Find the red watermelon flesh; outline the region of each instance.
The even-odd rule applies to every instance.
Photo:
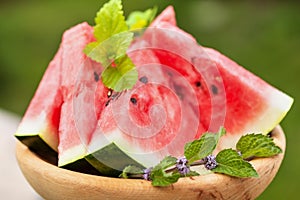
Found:
[[[61,73],[63,78],[61,85],[63,97],[64,101],[61,108],[61,117],[59,129],[59,144],[58,148],[59,152],[59,166],[63,166],[84,157],[87,151],[87,146],[95,129],[99,115],[101,111],[101,107],[104,102],[104,96],[105,90],[102,83],[97,83],[97,76],[101,71],[101,65],[93,61],[84,54],[83,50],[88,43],[94,41],[93,32],[93,28],[86,23],[82,23],[72,28],[64,33],[62,41],[62,71]],[[101,95],[100,99],[94,95]]]
[[[178,81],[172,77],[171,79],[176,86],[187,92],[185,99],[185,104],[192,104],[196,102],[189,99],[189,95],[196,93],[200,112],[200,121],[206,130],[211,131],[217,131],[220,125],[224,126],[229,134],[228,139],[223,140],[224,146],[232,147],[236,139],[241,135],[246,133],[259,132],[266,133],[272,130],[283,118],[292,105],[293,99],[278,90],[215,50],[202,47],[196,43],[194,39],[187,33],[184,32],[174,25],[174,21],[169,18],[175,16],[173,9],[168,8],[164,13],[153,22],[152,26],[146,32],[144,37],[151,47],[162,64],[169,66],[184,76],[189,83],[195,90],[191,92],[182,86],[180,81]]]
[[[213,49],[205,48],[206,53],[213,59],[217,66],[223,79],[226,95],[226,113],[224,126],[228,131],[227,137],[224,137],[222,143],[223,148],[230,147],[238,140],[241,134],[252,133],[262,133],[266,134],[272,130],[285,116],[290,109],[293,102],[292,98],[270,85],[263,80],[256,76],[225,56]],[[239,87],[240,84],[244,87]]]
[[[84,157],[87,151],[87,145],[90,141],[91,135],[94,131],[103,106],[106,102],[105,97],[108,91],[99,80],[99,75],[102,70],[99,64],[86,57],[83,50],[88,43],[94,41],[93,32],[93,28],[86,23],[82,23],[68,30],[64,33],[60,47],[56,55],[49,65],[29,106],[15,135],[23,142],[38,153],[48,151],[40,148],[45,148],[45,145],[38,141],[36,136],[51,147],[54,151],[58,151],[59,160],[58,165],[62,166]]]
[[[53,150],[57,151],[58,141],[58,130],[60,119],[60,110],[62,102],[63,101],[60,88],[61,76],[60,70],[61,64],[62,48],[60,47],[54,58],[50,63],[35,93],[19,126],[15,135],[18,138],[32,149],[38,148],[40,147],[33,147],[36,143],[36,139],[41,140],[51,147]],[[31,138],[34,137],[36,138],[32,143]]]
[[[173,6],[169,6],[163,10],[160,15],[159,14],[151,24],[152,27],[155,27],[163,22],[165,22],[171,25],[176,26],[177,22],[175,16],[175,14]]]
[[[222,78],[216,65],[207,55],[204,50],[205,49],[200,48],[195,39],[175,26],[165,21],[160,22],[155,20],[151,27],[147,29],[147,30],[143,38],[149,42],[149,48],[152,48],[161,63],[166,66],[165,71],[166,77],[170,77],[170,85],[182,98],[184,105],[193,105],[194,110],[199,110],[200,122],[203,126],[205,131],[216,131],[224,124],[225,112],[225,103],[226,99],[223,85]],[[208,61],[200,69],[194,64],[199,56]],[[184,86],[182,81],[178,80],[178,78],[184,79],[189,87]],[[170,15],[174,16],[173,9],[168,8]],[[191,96],[196,96],[197,100],[195,101]],[[163,12],[164,15],[168,15],[169,13]],[[174,72],[180,75],[174,76]],[[199,136],[204,132],[200,132],[197,136]],[[218,95],[213,94],[218,92]],[[173,72],[170,71],[171,68]]]
[[[188,105],[183,105],[181,99],[169,85],[169,80],[165,77],[164,68],[150,49],[144,48],[148,45],[143,41],[136,41],[130,48],[128,52],[129,56],[137,67],[139,74],[139,81],[132,90],[124,92],[116,99],[111,101],[103,110],[98,123],[98,127],[92,138],[89,148],[90,153],[94,154],[102,148],[111,143],[115,144],[124,152],[138,162],[146,166],[151,166],[155,164],[165,156],[171,154],[175,156],[180,156],[186,142],[194,139],[197,132],[203,132],[203,128],[199,123],[197,113]],[[116,166],[109,166],[111,167],[121,169]],[[141,81],[144,77],[146,81]],[[97,158],[100,162],[102,158]]]

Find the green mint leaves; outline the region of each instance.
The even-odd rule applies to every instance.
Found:
[[[123,13],[121,0],[111,0],[103,6],[97,14],[95,20],[96,24],[94,28],[94,35],[97,40],[96,42],[93,42],[87,45],[84,51],[88,57],[102,64],[104,70],[101,76],[103,84],[113,90],[117,92],[127,89],[131,89],[134,85],[138,78],[138,74],[136,69],[130,58],[126,54],[126,52],[133,39],[134,34],[128,31],[129,29],[125,20]]]
[[[226,149],[219,152],[216,158],[216,160],[218,164],[216,168],[212,169],[213,172],[216,172],[226,174],[232,176],[244,178],[247,177],[258,177],[258,175],[256,171],[250,163],[244,160],[243,159],[235,150],[231,149]]]
[[[130,30],[132,30],[141,29],[146,27],[150,25],[151,21],[152,22],[156,15],[157,11],[157,7],[152,8],[154,9],[147,9],[147,10],[143,12],[139,11],[135,11],[131,13],[130,14],[126,22]]]
[[[121,92],[122,90],[131,89],[137,81],[138,77],[138,73],[134,64],[127,55],[127,51],[134,38],[134,33],[131,31],[138,28],[144,28],[149,25],[156,15],[156,8],[146,10],[145,12],[137,11],[130,14],[128,19],[126,22],[122,8],[122,0],[111,0],[103,6],[97,14],[95,19],[94,34],[96,41],[88,44],[84,50],[84,53],[93,60],[100,63],[105,68],[101,75],[102,82],[107,87],[117,92]]]
[[[95,19],[96,25],[94,28],[94,33],[95,37],[99,43],[100,43],[108,39],[112,36],[119,33],[126,31],[128,31],[128,27],[125,20],[124,14],[122,9],[123,9],[121,0],[111,0],[103,6],[97,14]]]
[[[181,176],[178,172],[172,173],[166,173],[164,170],[160,169],[159,170],[153,171],[151,174],[152,185],[154,186],[158,186],[163,187],[168,186],[174,183],[176,183]]]
[[[177,172],[170,171],[168,174],[167,169],[175,164],[177,160],[175,157],[167,156],[157,165],[151,170],[150,176],[150,180],[152,180],[152,185],[155,186],[167,186],[173,183],[177,182],[180,177],[180,174]]]
[[[122,176],[124,178],[135,178],[139,177],[151,181],[153,186],[168,186],[178,181],[180,177],[196,176],[200,175],[196,171],[192,171],[192,166],[203,165],[208,170],[215,173],[219,173],[235,177],[243,178],[252,177],[258,177],[259,175],[249,161],[254,158],[259,157],[270,157],[283,152],[273,141],[273,139],[266,135],[258,134],[250,134],[242,136],[236,145],[237,150],[231,149],[225,149],[219,152],[216,156],[212,155],[221,137],[227,133],[222,126],[217,133],[206,133],[199,139],[186,144],[184,150],[184,156],[178,159],[174,157],[170,156],[165,157],[160,163],[153,168],[145,169],[140,175],[141,169],[137,170],[131,166],[124,169]]]
[[[268,157],[282,153],[282,151],[279,147],[275,145],[272,138],[264,136],[265,135],[259,134],[250,134],[241,137],[236,146],[236,149],[241,152],[242,156],[242,158],[247,160],[248,159],[256,157]]]
[[[125,89],[129,89],[133,87],[136,82],[138,74],[130,58],[126,55],[116,59],[114,63],[117,66],[111,66],[107,67],[105,71],[102,74],[102,80],[103,84],[117,92],[119,92]]]
[[[184,150],[184,154],[186,158],[191,163],[197,160],[199,160],[211,154],[214,150],[221,136],[223,136],[226,132],[224,128],[220,128],[219,132],[217,134],[213,133],[207,133],[203,135],[202,136],[199,140],[195,140],[192,142],[186,144]]]
[[[114,60],[125,55],[127,50],[131,43],[133,39],[133,33],[129,32],[123,32],[112,36],[108,39],[102,42],[95,42],[89,43],[86,47],[84,51],[89,57],[97,62],[101,63],[104,67],[110,66]]]

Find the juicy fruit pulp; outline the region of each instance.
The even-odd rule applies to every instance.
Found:
[[[220,126],[224,126],[228,133],[223,140],[222,146],[231,147],[242,134],[254,132],[259,133],[266,133],[273,129],[283,118],[290,108],[293,100],[289,97],[266,83],[237,64],[216,51],[199,46],[193,37],[176,26],[175,14],[172,7],[168,7],[151,25],[142,36],[136,39],[128,50],[128,55],[136,66],[139,73],[139,80],[132,90],[124,92],[120,94],[112,93],[103,85],[99,77],[103,69],[100,65],[91,60],[83,54],[83,47],[94,40],[92,27],[85,23],[78,25],[65,32],[58,54],[50,64],[22,121],[16,135],[22,141],[37,152],[42,145],[36,145],[35,141],[40,138],[55,150],[58,150],[59,166],[70,167],[75,170],[85,171],[77,168],[84,163],[86,167],[89,163],[105,175],[116,176],[127,165],[133,164],[145,167],[149,167],[154,165],[167,155],[181,156],[185,143],[199,137],[206,131],[217,131]]]

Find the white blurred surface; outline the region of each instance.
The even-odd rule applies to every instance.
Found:
[[[36,200],[41,198],[30,186],[22,174],[18,166],[15,155],[15,148],[16,138],[13,136],[16,130],[19,123],[20,119],[19,117],[9,112],[0,109],[0,199],[5,200]]]

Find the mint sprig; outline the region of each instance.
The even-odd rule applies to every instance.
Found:
[[[117,92],[127,89],[131,89],[135,84],[138,78],[138,74],[134,64],[131,60],[126,54],[126,52],[133,39],[134,33],[128,32],[129,28],[125,20],[124,13],[122,9],[122,4],[121,0],[111,0],[103,6],[97,14],[95,19],[94,34],[96,41],[88,44],[84,50],[84,53],[93,60],[99,62],[104,68],[101,78],[104,85],[113,90]]]
[[[121,177],[129,178],[140,177],[152,181],[152,186],[168,186],[178,181],[179,177],[198,176],[198,172],[191,170],[193,166],[203,165],[208,170],[215,173],[218,173],[240,178],[255,177],[259,176],[257,172],[249,161],[256,157],[268,157],[276,155],[282,152],[281,147],[276,146],[272,139],[266,135],[258,134],[249,134],[241,137],[236,146],[237,150],[231,149],[225,149],[219,152],[216,156],[212,155],[221,137],[227,132],[222,126],[217,133],[206,133],[198,140],[193,141],[186,144],[184,150],[184,156],[177,159],[177,158],[170,156],[165,157],[160,163],[153,168],[145,169],[142,174],[136,175],[123,176]],[[128,167],[123,170],[128,171]]]
[[[131,60],[127,55],[126,55],[116,59],[114,62],[116,66],[111,66],[107,67],[105,71],[102,74],[102,80],[103,84],[117,92],[119,92],[125,89],[129,89],[133,87],[137,79],[138,74],[134,67],[134,65]]]
[[[241,152],[243,159],[249,159],[255,157],[268,157],[282,153],[282,151],[279,147],[275,145],[272,138],[266,136],[261,134],[247,134],[249,135],[242,136],[236,145],[236,149]]]
[[[134,38],[134,30],[138,28],[144,28],[150,24],[156,14],[156,8],[147,10],[144,12],[136,11],[129,15],[127,22],[125,19],[121,0],[111,0],[100,9],[95,18],[94,35],[96,41],[88,44],[84,49],[84,53],[93,60],[100,63],[104,69],[101,75],[102,82],[107,87],[117,92],[120,92],[127,89],[131,89],[137,81],[138,77],[138,73],[134,64],[127,55],[127,51]]]
[[[93,60],[102,64],[102,66],[106,68],[112,65],[115,60],[116,59],[126,55],[126,52],[130,45],[133,39],[133,33],[129,32],[123,32],[112,36],[106,40],[102,42],[93,42],[88,44],[84,50],[85,53]]]
[[[150,177],[152,181],[152,185],[154,186],[158,186],[162,187],[172,185],[170,184],[176,183],[181,176],[179,173],[179,172],[170,173],[166,173],[163,169],[157,169],[151,173]]]
[[[216,168],[212,169],[213,172],[221,173],[232,176],[237,177],[245,178],[248,177],[258,177],[258,175],[256,171],[250,163],[244,160],[243,159],[238,153],[238,152],[232,149],[226,149],[221,151],[220,151],[216,157],[216,159],[217,163],[218,163]]]
[[[177,172],[167,172],[167,169],[175,164],[177,160],[176,158],[171,156],[167,156],[158,164],[151,170],[150,176],[150,180],[152,180],[152,185],[155,186],[167,186],[173,183],[178,182],[176,181],[180,178],[180,174]]]
[[[104,5],[97,14],[95,20],[96,25],[95,25],[94,29],[94,33],[95,37],[99,43],[100,43],[108,39],[112,36],[119,33],[126,31],[128,31],[128,27],[126,23],[123,10],[122,1],[120,0],[110,0],[108,3],[104,4]]]
[[[197,160],[203,159],[204,158],[209,155],[214,151],[219,140],[221,136],[225,135],[226,132],[224,128],[222,126],[218,132],[219,133],[205,133],[204,136],[203,134],[199,140],[195,140],[186,144],[184,150],[184,154],[186,158],[191,163]]]
[[[170,156],[166,156],[160,163],[153,168],[153,172],[154,171],[157,169],[166,169],[172,166],[176,163],[177,159],[177,158]]]

